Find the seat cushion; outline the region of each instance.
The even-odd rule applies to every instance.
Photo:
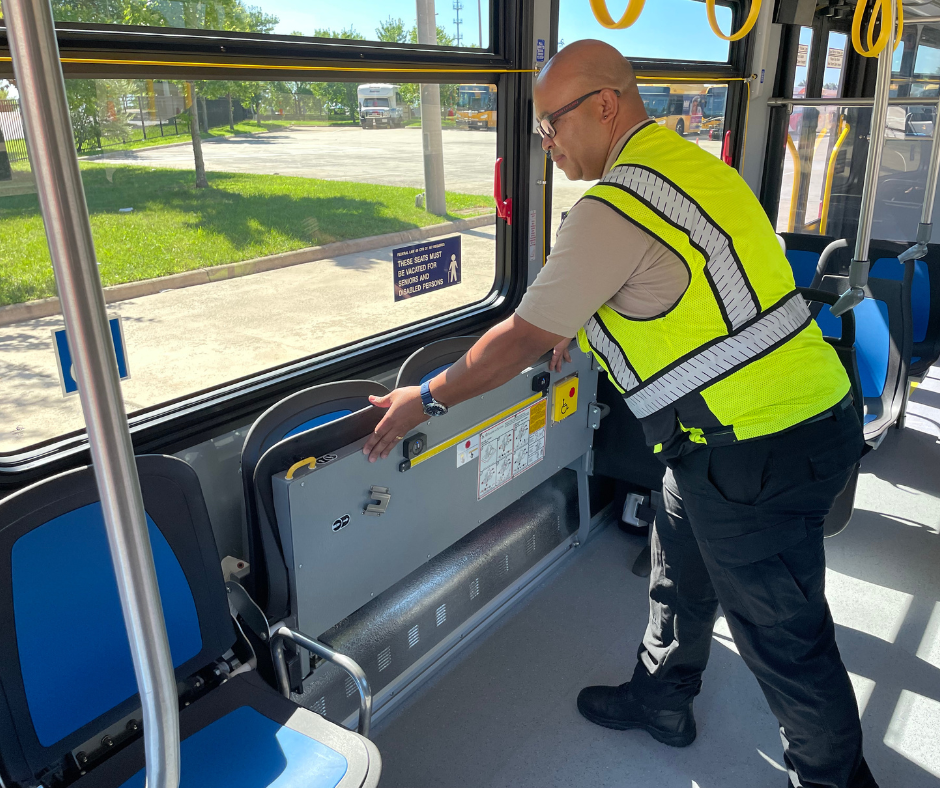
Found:
[[[180,716],[181,748],[180,788],[357,788],[377,785],[381,761],[374,745],[356,734],[330,722],[284,698],[262,682],[253,672],[233,678],[181,712]],[[142,741],[138,740],[79,780],[76,785],[82,788],[145,788],[145,774]]]

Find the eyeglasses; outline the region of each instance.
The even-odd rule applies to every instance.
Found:
[[[588,93],[573,101],[556,111],[549,114],[540,120],[536,128],[536,130],[542,138],[553,138],[556,133],[553,122],[565,114],[574,110],[590,97],[602,92],[603,88]],[[621,92],[614,89],[614,93],[619,97]]]

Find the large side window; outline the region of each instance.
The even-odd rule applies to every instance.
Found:
[[[158,0],[154,2],[134,2],[130,0],[52,0],[55,22],[167,28],[265,34],[281,36],[419,44],[418,24],[415,0],[369,0],[352,4],[346,4],[317,0],[300,3],[295,0],[264,0],[257,5],[250,0]],[[490,0],[475,0],[451,9],[448,3],[447,14],[437,14],[437,42],[419,42],[435,46],[486,49],[490,47]]]
[[[123,392],[130,415],[397,330],[436,316],[470,310],[490,298],[496,284],[496,226],[492,188],[497,136],[496,86],[492,84],[182,80],[166,79],[67,79],[69,106],[100,273],[125,356]],[[23,137],[15,86],[1,82],[0,115],[11,175],[0,183],[0,454],[17,452],[82,428],[83,422],[69,363],[58,337],[63,325],[41,215]],[[439,167],[428,177],[424,122],[440,129]]]

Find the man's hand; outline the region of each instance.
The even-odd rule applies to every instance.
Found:
[[[413,429],[428,418],[424,412],[420,394],[420,387],[413,386],[397,389],[382,397],[370,396],[369,401],[376,407],[389,410],[379,423],[363,448],[363,453],[368,456],[370,463],[380,458],[386,458],[394,447]]]
[[[554,347],[552,359],[549,363],[549,370],[555,372],[561,372],[562,362],[570,363],[571,359],[568,348],[570,344],[571,339],[565,339],[560,342]]]

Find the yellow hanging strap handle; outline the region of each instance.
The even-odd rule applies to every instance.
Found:
[[[895,21],[893,18],[885,19],[886,9],[889,17],[893,17],[891,0],[876,0],[871,14],[866,32],[866,39],[867,47],[863,47],[861,33],[861,29],[868,0],[858,0],[853,18],[851,35],[853,46],[858,53],[865,57],[877,57],[887,44],[891,25]],[[897,7],[896,34],[894,47],[895,51],[901,43],[904,23],[903,6],[902,0],[897,0]],[[875,21],[880,21],[880,28],[877,41],[874,36]]]
[[[743,26],[735,33],[726,36],[719,28],[716,16],[715,7],[715,0],[706,0],[706,7],[709,24],[716,36],[725,41],[732,42],[737,41],[745,37],[753,28],[757,21],[761,7],[761,0],[752,0],[750,10],[747,18]]]
[[[590,5],[596,19],[601,26],[608,29],[625,29],[633,25],[638,19],[645,5],[645,0],[629,0],[627,7],[623,15],[616,23],[611,16],[608,9],[606,0],[590,0]]]

